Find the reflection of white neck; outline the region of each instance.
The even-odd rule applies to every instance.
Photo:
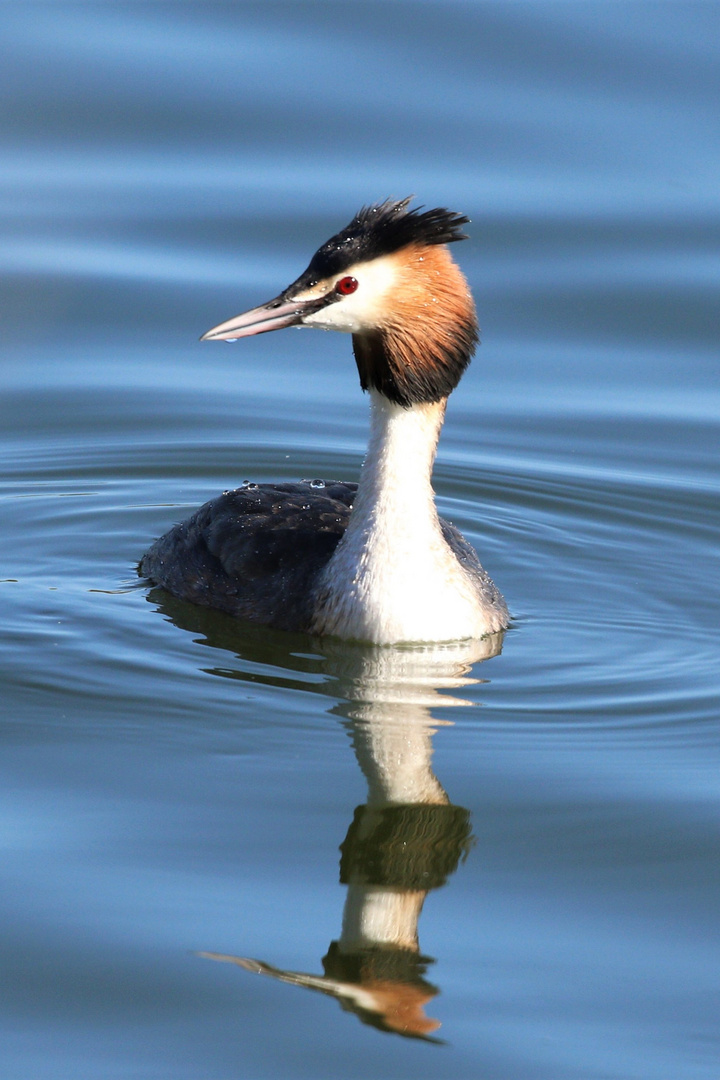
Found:
[[[356,704],[352,708],[354,746],[357,758],[368,785],[367,808],[383,809],[393,805],[448,804],[447,795],[432,771],[434,723],[428,707],[418,702],[386,701],[381,699]],[[394,947],[418,951],[417,926],[426,892],[351,882],[348,887],[339,947],[345,953],[368,947]],[[371,812],[360,825],[359,834],[374,827],[377,816]],[[398,656],[398,675],[405,665],[412,669],[411,654],[404,658]],[[368,679],[364,685],[370,699],[376,687]]]
[[[390,706],[377,704],[353,707],[353,718],[360,722],[354,724],[353,740],[357,758],[368,785],[367,806],[372,807],[385,807],[395,804],[414,804],[447,803],[447,796],[431,769],[433,727],[429,712],[424,706],[394,704]]]
[[[384,887],[350,884],[343,912],[342,932],[339,944],[342,952],[351,953],[359,949],[377,947],[393,947],[418,951],[418,923],[426,893],[417,891],[405,891]]]
[[[385,644],[404,641],[438,641],[477,637],[493,629],[482,614],[474,585],[446,543],[438,519],[430,480],[446,401],[404,408],[391,402],[376,391],[371,391],[371,432],[367,454],[347,531],[322,575],[318,594],[319,602],[313,629],[317,632]]]

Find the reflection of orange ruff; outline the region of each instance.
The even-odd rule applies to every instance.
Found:
[[[404,1035],[425,1036],[435,1031],[441,1026],[440,1021],[427,1017],[423,1011],[424,1007],[435,995],[436,991],[429,992],[417,986],[403,983],[380,983],[364,985],[363,990],[375,999],[375,1010],[382,1018],[384,1025],[390,1030]]]

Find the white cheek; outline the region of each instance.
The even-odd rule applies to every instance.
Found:
[[[306,316],[303,321],[304,326],[313,327],[350,333],[357,333],[367,326],[362,308],[354,310],[355,306],[348,302],[354,298],[349,297],[330,305],[312,315]]]
[[[355,277],[359,285],[355,292],[331,304],[327,308],[306,317],[303,321],[304,325],[350,333],[355,333],[376,328],[381,324],[391,290],[396,280],[396,270],[391,257],[377,259],[372,262],[348,269],[346,276]]]

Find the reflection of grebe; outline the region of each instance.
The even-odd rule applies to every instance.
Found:
[[[344,230],[325,243],[313,257],[306,271],[274,300],[215,327],[203,339],[232,340],[296,324],[351,332],[361,385],[371,396],[371,438],[359,485],[317,481],[300,484],[247,485],[211,501],[156,542],[141,562],[140,572],[179,597],[270,626],[379,643],[477,638],[506,628],[509,616],[504,600],[461,533],[438,517],[430,478],[447,399],[468,365],[478,336],[473,297],[445,245],[465,237],[459,228],[469,219],[443,209],[407,211],[408,199],[364,208]]]
[[[248,971],[331,996],[363,1022],[397,1035],[433,1041],[440,1022],[424,1012],[439,991],[425,976],[432,959],[421,952],[418,925],[427,894],[442,887],[472,846],[469,811],[452,804],[432,768],[432,736],[437,725],[449,722],[432,718],[432,706],[461,707],[471,703],[463,698],[445,693],[479,682],[471,673],[472,665],[499,653],[502,635],[451,644],[390,648],[363,647],[327,641],[322,644],[326,672],[334,677],[323,684],[333,696],[339,692],[344,699],[332,710],[345,718],[359,764],[367,783],[367,800],[356,809],[341,848],[340,882],[347,887],[340,934],[322,958],[322,973],[285,969],[258,959],[216,952],[202,952],[205,958],[233,963]],[[293,891],[286,896],[289,925],[294,925]]]

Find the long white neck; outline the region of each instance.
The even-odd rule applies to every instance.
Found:
[[[432,541],[440,532],[431,479],[440,431],[444,420],[445,402],[408,408],[397,405],[375,391],[370,391],[370,411],[371,423],[368,450],[359,481],[358,490],[345,540],[366,538],[372,535],[374,544],[382,545],[381,555],[386,559],[409,544],[414,548]]]
[[[371,390],[371,431],[368,449],[347,531],[327,566],[320,581],[314,627],[315,632],[382,644],[410,641],[441,641],[480,636],[487,630],[479,624],[474,587],[444,539],[435,506],[431,477],[439,433],[444,419],[445,401],[403,408]]]

